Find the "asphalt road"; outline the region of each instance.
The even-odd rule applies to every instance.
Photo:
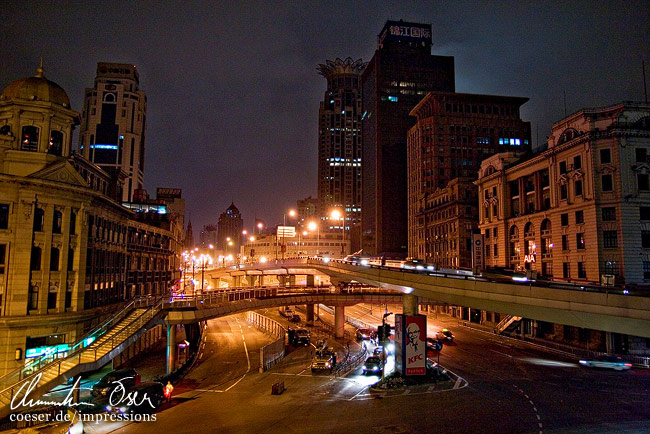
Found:
[[[195,368],[175,390],[173,404],[159,410],[156,422],[91,425],[86,432],[147,433],[387,433],[436,432],[455,433],[577,433],[650,432],[650,371],[639,369],[623,372],[594,370],[578,367],[577,361],[528,345],[469,329],[459,328],[456,321],[447,317],[429,318],[428,334],[445,326],[455,333],[455,344],[445,346],[440,355],[441,364],[466,380],[467,386],[451,390],[439,390],[436,386],[412,388],[384,394],[371,394],[367,388],[377,379],[360,375],[358,370],[343,378],[322,374],[312,375],[309,370],[310,348],[302,348],[291,352],[281,364],[262,374],[258,374],[259,348],[270,341],[269,337],[246,324],[242,315],[210,320],[201,359]],[[348,313],[379,321],[385,309],[374,307],[372,317],[365,305],[347,309]],[[280,395],[271,395],[272,384],[284,381],[286,391]]]

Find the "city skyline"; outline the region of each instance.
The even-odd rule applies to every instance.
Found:
[[[166,186],[182,188],[196,228],[213,222],[234,198],[249,230],[257,216],[271,225],[281,222],[283,213],[300,199],[317,193],[318,107],[324,84],[316,69],[325,58],[350,57],[369,60],[376,46],[377,32],[388,18],[432,23],[433,54],[455,56],[456,92],[529,96],[521,117],[531,121],[532,144],[537,147],[550,133],[552,123],[584,107],[604,106],[625,100],[644,100],[641,64],[650,34],[645,19],[650,7],[646,2],[604,3],[581,2],[544,4],[513,2],[436,4],[428,1],[413,5],[342,3],[340,8],[315,4],[297,11],[289,5],[226,5],[209,10],[212,3],[197,3],[180,11],[168,4],[139,4],[131,8],[113,9],[109,3],[93,5],[67,5],[9,2],[0,13],[3,20],[1,55],[5,62],[0,72],[1,87],[33,73],[42,55],[46,76],[67,91],[73,111],[82,111],[83,91],[93,80],[97,62],[127,62],[136,65],[141,75],[141,88],[148,94],[147,159],[144,187]],[[78,129],[72,148],[78,149]],[[166,34],[155,31],[164,26]]]

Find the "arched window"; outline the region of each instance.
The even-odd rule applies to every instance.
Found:
[[[576,129],[572,128],[567,128],[561,135],[558,141],[558,145],[569,141],[572,140],[580,135],[580,134]]]
[[[551,223],[549,219],[546,219],[542,221],[540,228],[541,232],[542,239],[541,237],[541,249],[543,259],[546,255],[550,255],[553,245],[551,241]]]
[[[527,238],[534,237],[534,230],[533,226],[531,222],[527,222],[524,228],[524,237]]]
[[[59,131],[51,131],[50,138],[48,144],[48,153],[53,155],[60,156],[62,155],[63,141],[63,133]]]
[[[21,143],[21,150],[26,151],[34,152],[38,151],[38,143],[39,129],[34,126],[25,126],[22,128]]]
[[[519,246],[519,236],[518,229],[515,224],[510,228],[509,235],[510,240],[509,246],[511,261],[519,261],[519,255],[520,251]]]
[[[542,221],[540,228],[541,232],[543,236],[549,234],[550,236],[551,228],[551,223],[549,219],[546,219]]]

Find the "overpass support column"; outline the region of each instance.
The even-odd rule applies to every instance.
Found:
[[[607,332],[606,331],[605,336],[606,354],[613,354],[615,349],[614,342],[614,336],[612,332]]]
[[[287,285],[287,276],[285,275],[278,275],[277,278],[278,278],[279,286],[282,287],[286,287]]]
[[[311,274],[308,274],[306,277],[306,286],[309,287],[314,287],[315,285],[315,275]]]
[[[296,275],[292,274],[290,275],[289,276],[289,285],[291,286],[295,286],[296,284]]]
[[[313,326],[314,318],[314,304],[307,304],[306,307],[306,322],[312,324]]]
[[[335,338],[339,339],[344,337],[345,313],[345,306],[334,306],[335,314]]]
[[[167,354],[166,373],[171,374],[175,370],[176,364],[176,325],[167,325]]]
[[[241,280],[241,276],[234,276],[233,279],[233,287],[241,287],[242,285]]]
[[[402,294],[403,310],[403,314],[409,316],[413,316],[418,314],[418,297],[414,295],[410,294]]]

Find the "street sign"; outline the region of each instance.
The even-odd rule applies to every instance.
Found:
[[[277,229],[277,237],[284,238],[292,238],[296,236],[295,226],[278,226]]]

